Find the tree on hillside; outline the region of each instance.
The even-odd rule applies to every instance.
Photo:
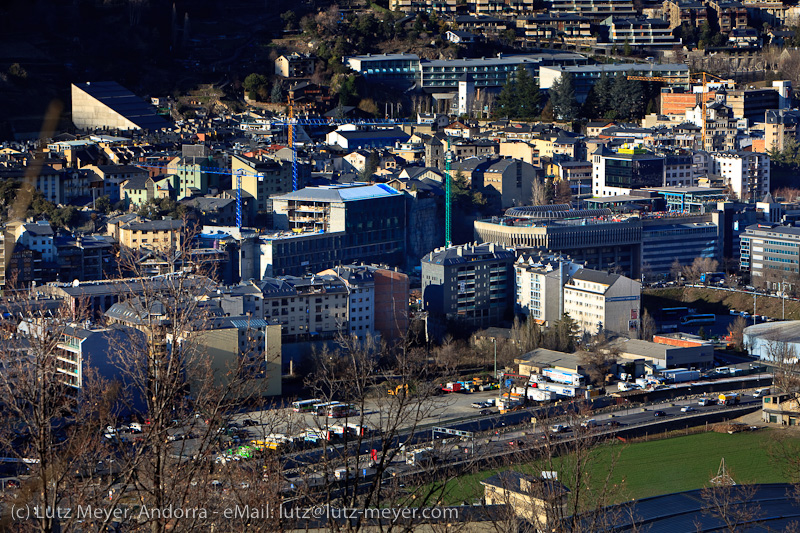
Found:
[[[271,91],[270,98],[271,103],[278,104],[284,102],[284,93],[280,82],[276,82],[273,86]]]
[[[243,87],[251,100],[265,101],[267,97],[269,83],[266,77],[260,74],[254,73],[250,73],[245,79],[243,83]]]
[[[577,116],[579,108],[576,97],[572,75],[567,73],[563,73],[553,84],[550,89],[550,99],[552,103],[555,118],[559,120],[570,121],[574,120]]]
[[[505,117],[512,118],[517,116],[519,109],[518,91],[517,82],[514,77],[509,76],[506,83],[503,87],[495,102],[493,113],[496,118]]]
[[[522,120],[532,120],[539,115],[541,98],[538,84],[527,69],[523,67],[518,67],[516,77],[517,104],[516,117]]]
[[[746,349],[744,341],[744,329],[748,326],[746,319],[741,316],[737,316],[733,322],[729,324],[728,329],[732,344],[733,344],[736,350],[743,351]]]

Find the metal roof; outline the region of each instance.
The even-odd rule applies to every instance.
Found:
[[[322,202],[344,202],[402,196],[402,193],[385,184],[381,183],[372,185],[359,184],[355,185],[337,185],[313,187],[306,187],[300,190],[289,193],[276,197],[276,199],[313,201]]]
[[[105,105],[143,129],[157,130],[168,126],[168,122],[156,113],[156,109],[117,83],[113,82],[91,82],[74,84],[77,88],[89,95],[99,102]]]

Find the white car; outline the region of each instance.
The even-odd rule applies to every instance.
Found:
[[[688,405],[681,408],[680,411],[685,413],[698,411],[695,408],[689,405]]]

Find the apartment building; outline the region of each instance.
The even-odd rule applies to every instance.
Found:
[[[767,110],[765,116],[764,131],[765,151],[782,151],[788,138],[796,141],[800,140],[800,128],[797,127],[800,122],[800,110],[789,110],[779,109],[777,110]]]
[[[258,213],[267,214],[271,212],[272,208],[270,200],[272,196],[283,194],[292,191],[293,185],[292,167],[290,162],[285,162],[266,157],[254,158],[233,154],[231,158],[231,172],[232,186],[236,188],[237,180],[241,177],[242,191],[253,198],[250,207],[250,216],[252,221]],[[303,187],[304,177],[300,176],[298,187]]]
[[[556,321],[560,319],[564,312],[563,288],[565,284],[582,266],[560,257],[546,254],[535,255],[521,255],[514,264],[516,288],[515,313],[527,315],[528,319],[542,325],[551,325]]]
[[[668,23],[660,19],[634,17],[626,18],[610,16],[602,24],[608,27],[609,41],[617,45],[628,45],[634,47],[672,47],[682,42],[674,37]]]
[[[537,13],[516,18],[516,26],[526,39],[535,41],[550,40],[563,40],[567,42],[578,42],[591,43],[596,42],[596,38],[592,34],[592,19],[572,13]]]
[[[685,24],[691,27],[699,27],[708,22],[708,8],[704,2],[692,0],[665,0],[662,5],[662,13],[667,20],[670,30]]]
[[[460,321],[471,327],[488,327],[496,324],[510,315],[514,298],[514,252],[491,243],[478,245],[463,245],[437,249],[423,257],[421,267],[423,308],[432,315],[440,318]]]
[[[266,278],[256,283],[261,290],[264,310],[264,318],[280,324],[282,329],[282,336],[285,341],[296,341],[335,337],[337,333],[349,331],[348,315],[350,300],[348,288],[337,275],[310,275],[303,277],[286,276],[279,278]],[[369,302],[370,306],[375,302]]]
[[[570,13],[589,18],[597,23],[610,16],[636,16],[636,10],[631,0],[553,0],[549,11],[552,13]]]
[[[121,200],[121,186],[124,182],[132,179],[148,177],[148,171],[139,167],[128,165],[89,165],[82,168],[85,170],[91,171],[94,175],[93,181],[98,181],[102,183],[101,194],[108,196],[111,202],[115,203]]]
[[[184,224],[183,220],[166,219],[154,221],[133,221],[120,225],[118,229],[118,238],[120,245],[130,249],[148,248],[159,249],[179,249],[183,241],[183,232]]]
[[[637,336],[640,327],[641,283],[621,275],[586,269],[584,268],[575,273],[564,286],[564,311],[576,321],[582,333],[595,334],[602,329],[624,336]]]
[[[295,78],[310,77],[314,73],[316,57],[310,54],[305,54],[291,53],[291,54],[279,56],[275,61],[275,74],[285,78]]]
[[[319,273],[321,275],[330,275],[337,276],[347,288],[349,293],[349,305],[348,322],[350,335],[361,337],[369,335],[375,336],[376,295],[376,286],[374,276],[368,268],[354,265],[336,267]]]
[[[713,174],[721,177],[723,181],[739,199],[753,202],[765,196],[770,190],[770,159],[768,154],[756,152],[741,152],[720,152],[711,154],[711,165]]]
[[[460,173],[465,176],[473,189],[483,192],[490,199],[494,199],[499,206],[504,209],[523,204],[529,201],[534,181],[543,179],[539,169],[523,161],[507,158],[498,159],[481,157],[474,157],[452,163],[451,170],[453,174]]]
[[[662,279],[669,276],[673,265],[676,261],[684,266],[689,265],[697,258],[710,258],[718,261],[722,259],[722,230],[712,219],[711,215],[692,217],[666,217],[643,220],[642,235],[642,259],[644,275],[650,279]]]
[[[734,0],[709,0],[708,5],[719,27],[719,31],[726,34],[735,29],[746,28],[748,24],[748,20],[747,7],[741,2]]]
[[[722,90],[716,93],[716,101],[706,105],[703,119],[705,122],[705,137],[703,146],[703,150],[708,152],[721,151],[730,151],[736,149],[736,139],[738,131],[737,125],[737,121],[732,108],[724,103],[726,94]]]

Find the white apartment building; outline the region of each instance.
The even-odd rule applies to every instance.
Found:
[[[359,337],[367,335],[375,336],[375,283],[373,275],[369,269],[352,265],[335,267],[331,269],[320,272],[320,275],[334,275],[341,279],[348,290],[349,298],[349,313],[348,317],[349,331],[351,335]]]
[[[742,200],[757,200],[763,198],[770,190],[770,159],[768,154],[755,152],[717,152],[711,154],[710,172],[723,178],[726,185]]]
[[[54,233],[49,223],[45,221],[39,221],[35,223],[25,223],[13,222],[8,224],[7,228],[14,236],[14,241],[41,255],[41,260],[51,262],[56,261],[56,249],[54,245]]]
[[[551,256],[520,256],[514,266],[515,272],[516,290],[515,313],[526,315],[537,323],[543,325],[551,325],[560,318],[564,311],[563,292],[563,286],[573,274],[580,270],[581,266],[570,261]]]
[[[620,275],[587,269],[581,269],[564,285],[564,309],[577,323],[581,331],[590,334],[595,334],[601,329],[632,337],[637,335],[640,325],[641,283]]]

